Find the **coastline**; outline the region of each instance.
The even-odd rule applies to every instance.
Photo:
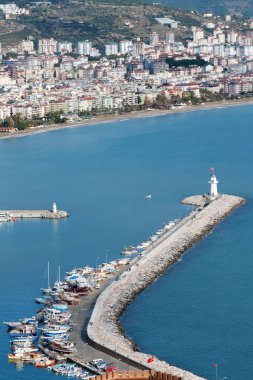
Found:
[[[120,115],[102,115],[91,120],[89,119],[79,122],[68,123],[47,125],[44,127],[38,127],[30,128],[25,130],[12,133],[0,133],[0,140],[5,139],[23,137],[28,136],[71,128],[89,127],[89,126],[105,124],[113,122],[130,120],[131,119],[138,119],[168,115],[197,111],[209,110],[223,108],[240,106],[249,105],[253,104],[253,97],[251,98],[247,98],[232,100],[226,100],[219,102],[208,102],[203,104],[186,106],[168,110],[159,110],[155,109],[151,110],[146,110],[134,111]]]

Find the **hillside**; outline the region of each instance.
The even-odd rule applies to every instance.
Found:
[[[88,39],[98,47],[110,41],[118,41],[121,39],[131,39],[139,37],[144,41],[148,41],[149,33],[155,31],[161,34],[165,34],[167,27],[157,23],[156,17],[168,16],[175,19],[188,27],[180,26],[176,32],[176,38],[186,38],[191,35],[190,28],[193,25],[200,26],[203,18],[189,12],[170,9],[161,5],[144,4],[137,0],[98,0],[94,1],[80,0],[69,0],[62,2],[56,1],[50,5],[31,8],[31,12],[29,16],[21,16],[12,21],[12,28],[11,33],[0,33],[0,42],[5,43],[12,43],[32,34],[33,38],[54,38],[60,41],[68,40],[67,41],[75,42]],[[17,31],[13,31],[13,25],[16,25]],[[2,31],[7,29],[2,24]]]
[[[159,3],[174,7],[177,7],[188,10],[196,10],[200,12],[205,12],[217,14],[231,14],[240,13],[244,15],[252,17],[253,15],[253,0],[190,0],[192,1],[186,0],[159,0]],[[153,0],[147,0],[147,2],[153,2]]]

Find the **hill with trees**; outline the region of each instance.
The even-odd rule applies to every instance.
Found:
[[[192,1],[186,0],[160,0],[159,3],[172,7],[176,7],[187,10],[191,10],[208,13],[218,14],[222,15],[227,14],[234,14],[239,13],[251,17],[253,16],[253,0],[190,0]],[[145,0],[150,3],[154,0]]]

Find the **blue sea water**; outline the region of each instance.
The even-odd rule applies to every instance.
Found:
[[[0,209],[49,208],[54,200],[60,208],[70,211],[71,217],[65,220],[54,221],[42,220],[20,220],[15,223],[0,224],[1,245],[0,262],[0,321],[13,320],[34,314],[37,309],[34,299],[39,293],[41,287],[46,286],[46,267],[49,260],[51,268],[51,280],[55,280],[58,264],[63,272],[77,266],[104,262],[107,249],[109,259],[117,258],[124,245],[135,244],[142,241],[168,221],[177,218],[182,218],[190,211],[188,207],[180,205],[180,200],[185,196],[208,191],[209,167],[214,166],[219,180],[220,191],[245,196],[248,203],[216,227],[212,233],[186,253],[183,259],[141,294],[130,306],[122,318],[122,323],[128,335],[134,339],[142,350],[155,355],[171,363],[211,379],[215,378],[213,363],[219,363],[218,371],[220,379],[226,377],[231,380],[253,379],[253,322],[253,275],[253,236],[252,231],[253,199],[253,106],[235,107],[116,122],[83,128],[68,129],[20,138],[0,140],[0,156],[1,190]],[[53,379],[54,375],[43,369],[36,369],[28,365],[23,367],[8,363],[9,339],[4,326],[0,323],[0,380],[12,380]],[[152,194],[152,200],[145,200],[146,194]]]

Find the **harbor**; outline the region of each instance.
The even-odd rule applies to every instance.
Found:
[[[170,266],[177,262],[187,249],[203,237],[213,228],[235,209],[245,203],[244,199],[240,197],[218,193],[216,176],[212,173],[210,180],[210,192],[205,195],[199,195],[186,198],[181,203],[197,206],[185,219],[168,222],[146,241],[136,246],[124,247],[120,254],[127,256],[113,261],[103,263],[93,268],[87,266],[73,269],[66,273],[62,281],[59,267],[56,281],[52,287],[50,283],[50,266],[48,262],[48,281],[47,288],[42,289],[42,296],[34,299],[40,306],[36,316],[22,319],[16,322],[5,322],[11,339],[11,351],[8,355],[9,361],[29,363],[37,367],[47,368],[57,374],[86,379],[113,373],[122,373],[122,371],[149,370],[172,376],[176,379],[193,380],[200,380],[204,378],[160,360],[152,354],[138,352],[135,343],[129,340],[120,325],[119,319],[131,301]]]

